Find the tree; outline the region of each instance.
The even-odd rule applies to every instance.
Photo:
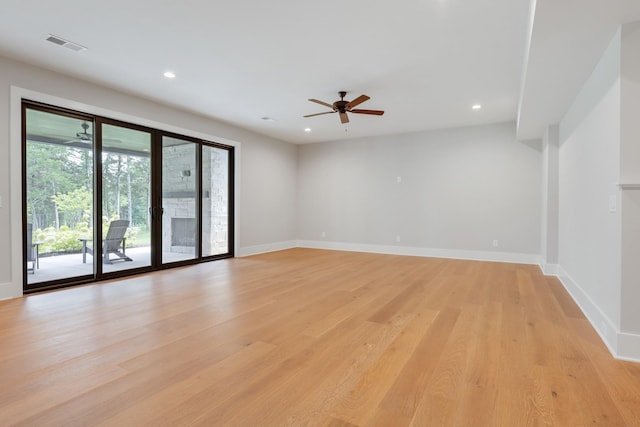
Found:
[[[92,176],[87,173],[87,169],[92,169],[91,156],[86,154],[89,150],[56,144],[28,141],[26,149],[27,205],[28,214],[35,229],[53,226],[59,228],[59,217],[56,213],[56,203],[51,197],[56,195],[66,193],[80,186],[90,189],[92,185]]]
[[[92,194],[83,187],[80,187],[68,193],[61,194],[52,196],[52,199],[60,212],[62,213],[65,225],[69,226],[71,228],[75,228],[78,223],[82,220],[87,221],[92,210]],[[86,225],[91,226],[91,224]]]

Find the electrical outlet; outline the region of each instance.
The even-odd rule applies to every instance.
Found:
[[[397,176],[396,181],[398,182],[396,183],[400,183],[402,182],[402,178],[401,176]]]
[[[492,242],[492,246],[494,247],[498,247],[498,240],[496,239],[495,238]]]
[[[322,237],[325,238],[326,236],[326,232],[323,231],[322,233]]]
[[[396,237],[396,242],[400,242],[401,240],[400,236],[398,234]]]

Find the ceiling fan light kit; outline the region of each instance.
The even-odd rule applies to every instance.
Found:
[[[380,116],[384,114],[383,110],[354,109],[356,106],[370,99],[370,97],[363,94],[351,101],[343,100],[347,93],[346,91],[340,91],[339,93],[340,99],[332,104],[327,103],[316,99],[309,99],[309,101],[325,106],[331,109],[330,111],[306,115],[303,117],[311,117],[320,115],[338,113],[342,124],[347,124],[349,121],[348,113],[374,115]]]

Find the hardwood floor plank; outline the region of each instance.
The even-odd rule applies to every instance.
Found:
[[[126,376],[128,372],[116,366],[107,365],[101,366],[72,362],[55,368],[50,371],[38,373],[37,377],[30,377],[19,382],[13,382],[11,387],[6,387],[0,390],[0,420],[20,420],[35,410],[42,412],[49,411],[71,399],[78,398],[83,395],[89,390],[99,387],[106,383]]]
[[[407,271],[403,271],[396,280],[404,285],[402,291],[386,303],[374,314],[368,320],[381,323],[388,322],[390,318],[395,315],[412,301],[418,301],[427,284],[442,270],[440,262],[422,267],[420,265],[414,266]]]
[[[340,418],[357,425],[365,425],[371,421],[371,417],[405,365],[414,352],[421,339],[431,326],[438,313],[433,310],[415,315],[400,334],[380,356],[374,364],[362,374],[357,384],[353,386],[348,395],[344,396],[333,411]]]
[[[452,425],[465,387],[465,375],[469,365],[468,360],[472,352],[475,339],[474,334],[474,325],[478,319],[479,306],[464,305],[446,343],[443,348],[440,360],[426,384],[426,391],[415,409],[412,421],[414,426],[428,425],[432,423],[439,425]]]
[[[566,291],[561,283],[557,279],[553,278],[546,279],[548,285],[556,300],[562,309],[566,317],[580,319],[584,317],[584,316],[577,304],[573,300],[569,294]]]
[[[441,357],[445,345],[459,317],[460,311],[456,309],[446,308],[440,312],[416,347],[411,357],[404,367],[387,393],[380,406],[390,412],[405,416],[411,419],[424,392],[427,384]]]
[[[269,375],[283,365],[291,364],[292,355],[299,355],[309,350],[315,340],[309,337],[302,336],[276,347],[258,360],[245,363],[243,369],[219,382],[202,383],[194,390],[186,395],[180,395],[174,403],[172,395],[172,401],[167,405],[160,407],[146,420],[146,424],[156,426],[170,426],[191,425],[197,420],[206,416],[217,417],[219,413],[224,411],[228,403],[261,385]]]
[[[331,338],[333,349],[326,345],[320,345],[318,340],[303,352],[287,359],[250,388],[245,390],[219,410],[209,411],[197,420],[196,425],[206,426],[215,425],[279,425],[288,424],[290,409],[301,402],[315,391],[325,377],[335,375],[338,369],[343,372],[350,365],[351,359],[360,357],[360,353],[366,350],[367,340],[377,340],[385,326],[369,322],[359,322],[350,325]]]
[[[344,421],[333,417],[328,417],[322,425],[321,423],[321,427],[357,427],[359,426]]]
[[[135,405],[120,411],[100,424],[106,426],[139,425],[146,423],[149,419],[156,417],[160,408],[164,411],[171,411],[182,412],[181,404],[185,401],[213,384],[236,380],[248,366],[259,361],[276,347],[262,342],[255,342],[244,347],[219,362],[211,364],[183,379],[171,384],[139,402]]]
[[[338,405],[353,389],[362,377],[364,372],[368,371],[372,365],[376,363],[398,336],[404,332],[407,326],[416,316],[405,314],[399,314],[387,322],[382,329],[379,337],[369,337],[364,344],[354,348],[349,354],[345,348],[343,361],[344,365],[335,370],[329,375],[325,375],[318,380],[318,385],[301,401],[289,409],[290,416],[287,421],[291,425],[312,425],[315,421],[333,413]],[[350,343],[350,347],[354,347],[354,343]]]
[[[575,330],[580,336],[586,338],[579,342],[602,383],[611,397],[616,407],[625,421],[625,425],[633,426],[640,425],[640,389],[640,364],[636,363],[614,361],[595,331],[585,318],[579,319],[571,317],[570,321]]]
[[[77,426],[98,425],[209,426],[331,426],[335,427],[451,425],[458,426],[583,425],[640,426],[640,364],[616,361],[557,279],[543,276],[537,266],[307,249],[295,249],[236,259],[230,259],[0,302],[0,425]]]
[[[210,364],[214,364],[245,347],[245,342],[231,342],[212,348],[200,357],[195,359],[189,358],[167,361],[163,364],[151,365],[144,369],[137,370],[88,390],[82,395],[69,399],[64,402],[21,421],[23,425],[81,426],[86,425],[86,419],[90,419],[92,424],[99,423],[132,406],[172,384],[192,375],[196,374]]]
[[[351,317],[356,313],[359,313],[362,309],[380,297],[368,287],[362,287],[351,293],[351,300],[332,311],[324,312],[324,316],[319,316],[319,319],[312,322],[308,327],[301,331],[302,334],[314,337],[319,337],[326,333],[343,321]]]

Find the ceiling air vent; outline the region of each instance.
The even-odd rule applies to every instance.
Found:
[[[69,41],[57,36],[49,34],[45,40],[55,44],[61,46],[65,47],[76,52],[83,51],[87,49],[87,48],[78,44]]]

